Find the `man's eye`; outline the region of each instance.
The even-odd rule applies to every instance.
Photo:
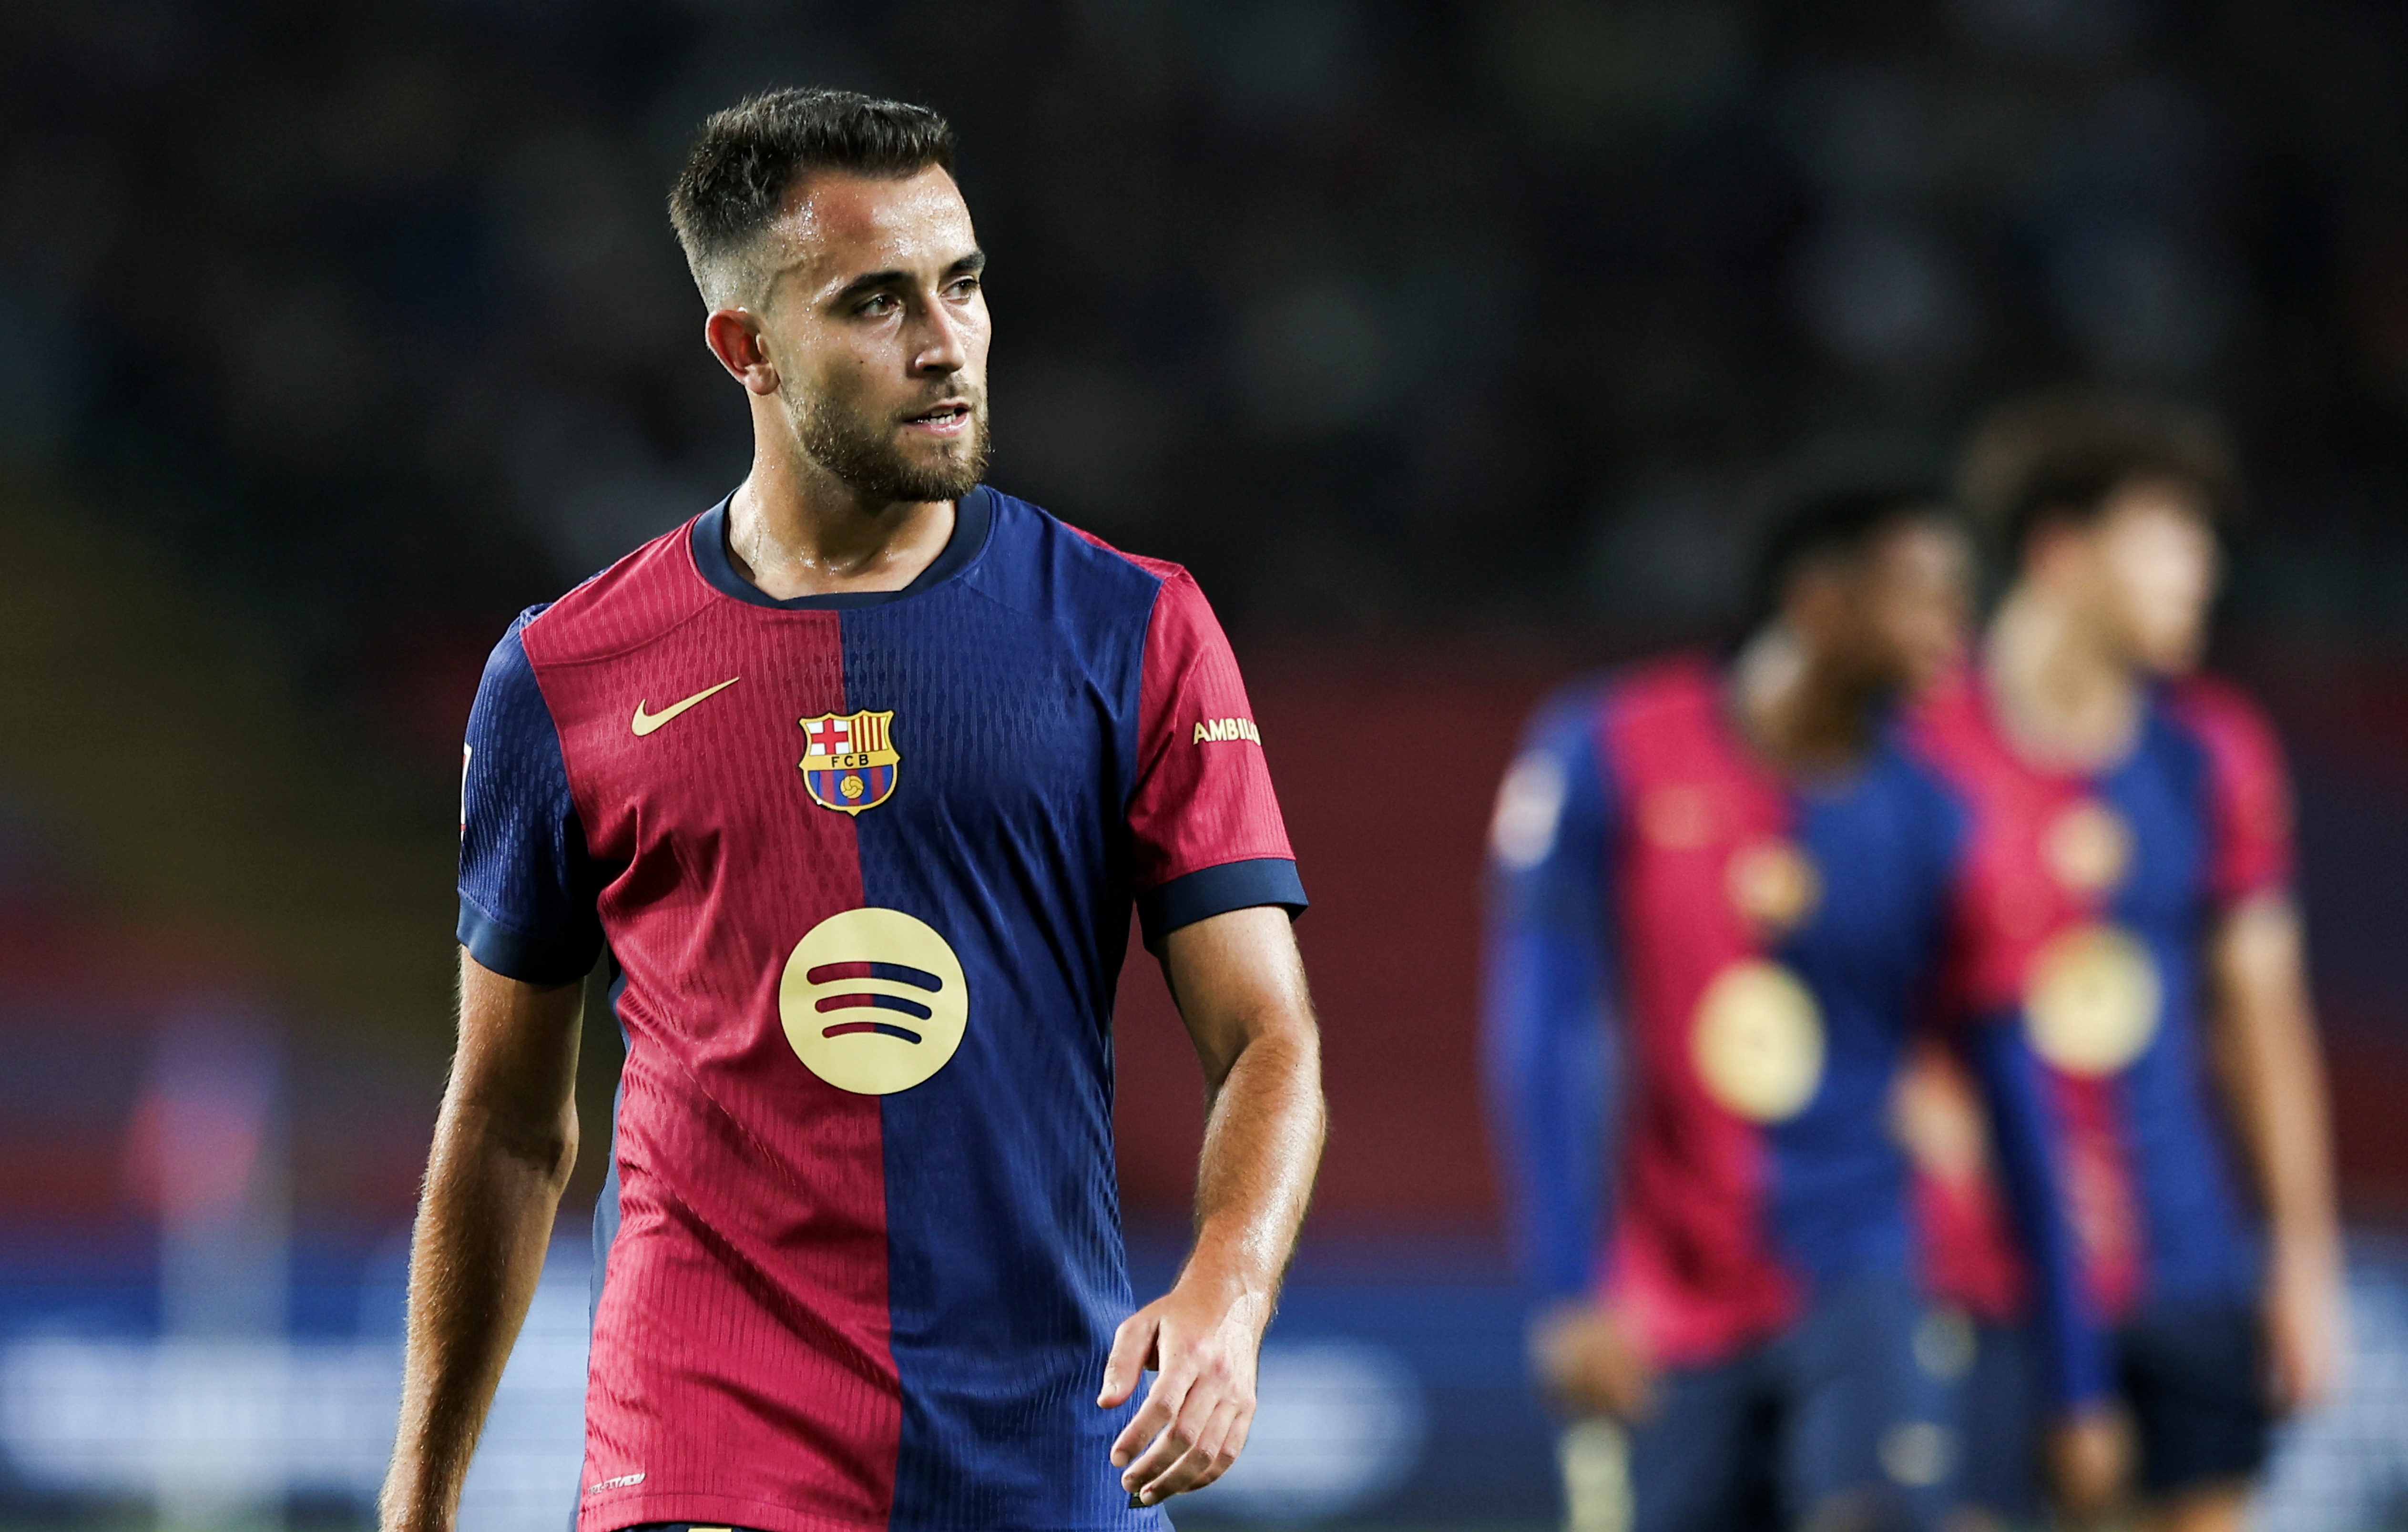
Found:
[[[978,278],[964,278],[953,284],[949,291],[949,294],[955,299],[965,299],[979,290],[982,284]]]
[[[896,299],[890,294],[878,294],[867,299],[858,308],[857,312],[866,316],[882,315],[893,310],[896,306]]]

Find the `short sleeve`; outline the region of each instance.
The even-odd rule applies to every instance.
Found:
[[[523,644],[522,631],[544,609],[536,607],[516,621],[488,661],[468,723],[463,768],[458,938],[479,964],[505,976],[534,983],[566,983],[585,976],[599,955],[603,941],[596,907],[600,884],[573,801],[558,732]]]
[[[2207,757],[2206,808],[2211,835],[2208,890],[2218,907],[2228,910],[2260,895],[2286,889],[2291,881],[2294,860],[2292,798],[2280,748],[2268,719],[2245,695],[2224,682],[2201,679],[2186,683],[2174,696],[2174,709],[2200,742]]]
[[[1232,651],[1200,590],[1185,570],[1165,566],[1167,572],[1151,613],[1140,683],[1138,778],[1126,809],[1140,919],[1149,946],[1174,929],[1232,909],[1272,904],[1298,913],[1307,904],[1269,777],[1263,744]]]

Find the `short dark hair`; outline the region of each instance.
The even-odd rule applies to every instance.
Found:
[[[1976,431],[1964,455],[1960,493],[1965,504],[2010,564],[2021,558],[2034,531],[2051,522],[2086,523],[2098,517],[2120,491],[2140,480],[2171,480],[2195,494],[2211,523],[2233,513],[2237,474],[2228,444],[2213,415],[2155,397],[2091,392],[2059,392],[2015,401],[1994,411]]]
[[[922,106],[836,90],[790,87],[755,95],[707,118],[669,195],[669,217],[705,301],[719,302],[762,235],[774,222],[798,178],[829,169],[876,179],[903,179],[933,166],[952,171],[954,153],[953,131],[942,116]]]
[[[1792,491],[1776,501],[1757,544],[1748,609],[1749,629],[1758,628],[1778,615],[1792,580],[1813,563],[1856,559],[1901,523],[1926,520],[1953,521],[1955,512],[1939,483],[1903,478],[1833,483]]]

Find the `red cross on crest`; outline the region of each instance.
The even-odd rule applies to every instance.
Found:
[[[833,756],[850,752],[852,731],[849,720],[829,715],[805,722],[805,730],[810,742],[810,754],[817,756]]]

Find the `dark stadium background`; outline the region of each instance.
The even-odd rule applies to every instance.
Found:
[[[2219,656],[2275,709],[2297,766],[2315,963],[2360,1261],[2358,1381],[2332,1419],[2303,1427],[2277,1480],[2283,1526],[2393,1525],[2408,1497],[2408,1296],[2389,1238],[2408,1210],[2408,10],[2386,0],[1641,0],[1407,5],[1342,0],[852,6],[742,0],[30,0],[0,8],[0,1525],[361,1525],[390,1420],[399,1253],[447,1051],[456,742],[482,655],[510,616],[718,497],[744,471],[745,417],[707,353],[661,193],[695,122],[752,88],[806,81],[910,95],[951,114],[992,272],[998,482],[1130,549],[1193,566],[1238,639],[1315,908],[1301,928],[1325,1019],[1335,1130],[1317,1214],[1281,1327],[1254,1483],[1217,1515],[1392,1525],[1539,1526],[1554,1513],[1546,1425],[1526,1394],[1475,1083],[1476,862],[1488,797],[1525,707],[1554,680],[1654,644],[1715,638],[1732,619],[1756,487],[1800,461],[1933,462],[2000,392],[2083,377],[2165,390],[2225,410],[2249,468]],[[468,1525],[550,1525],[568,1505],[582,1275],[574,1212],[472,1502]],[[1183,1037],[1141,960],[1120,1019],[1124,1186],[1143,1281],[1175,1259],[1201,1106]],[[589,1027],[582,1204],[597,1186],[616,1039]],[[233,1349],[196,1379],[160,1337]]]

